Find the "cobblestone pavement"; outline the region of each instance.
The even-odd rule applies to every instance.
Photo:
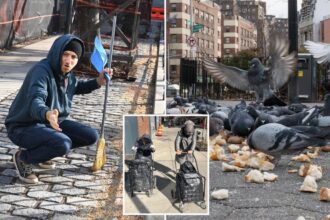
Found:
[[[152,89],[153,68],[156,59],[152,58],[148,63],[148,58],[138,57],[136,62],[137,68],[137,82],[114,81],[110,84],[105,128],[105,136],[107,148],[107,162],[103,170],[96,173],[91,173],[90,168],[93,164],[96,146],[92,146],[76,149],[64,157],[54,159],[57,164],[56,170],[44,170],[36,169],[41,183],[33,185],[25,184],[18,179],[12,159],[12,154],[19,148],[11,143],[7,136],[4,121],[10,105],[18,90],[9,90],[6,95],[1,96],[0,105],[0,219],[24,219],[28,218],[45,219],[78,219],[97,218],[102,219],[112,216],[120,217],[122,212],[122,115],[129,113],[149,113],[152,109],[152,101],[151,97]],[[75,96],[71,115],[72,119],[94,127],[100,130],[105,87],[83,96]],[[139,46],[140,54],[147,54],[150,44],[142,42]],[[154,45],[153,51],[157,51]]]

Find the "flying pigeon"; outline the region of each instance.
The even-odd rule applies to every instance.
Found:
[[[321,43],[310,41],[306,41],[304,44],[305,48],[312,54],[319,64],[324,63],[330,62],[330,44]]]
[[[203,58],[203,63],[207,71],[214,79],[230,85],[230,86],[243,91],[248,91],[252,90],[255,91],[256,99],[257,103],[263,102],[266,105],[272,105],[269,100],[274,100],[276,105],[284,106],[285,104],[274,95],[273,90],[278,90],[287,82],[290,75],[296,66],[296,60],[295,53],[288,54],[288,43],[275,37],[270,49],[270,67],[265,67],[258,58],[253,58],[250,62],[250,67],[247,71],[233,66],[227,66],[221,63],[218,63],[205,56]]]

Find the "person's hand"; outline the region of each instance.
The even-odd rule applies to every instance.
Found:
[[[98,85],[101,86],[105,85],[106,83],[105,73],[109,73],[108,74],[110,77],[111,78],[113,74],[113,69],[111,69],[107,68],[103,70],[99,75],[96,80],[97,80]]]
[[[194,151],[190,150],[189,149],[188,154],[192,154],[193,152]]]
[[[57,109],[53,109],[55,110],[50,110],[46,112],[46,118],[49,122],[52,128],[58,131],[62,131],[62,130],[59,126],[58,121],[58,117],[59,113]]]
[[[182,151],[181,150],[177,150],[176,153],[177,155],[181,155]]]

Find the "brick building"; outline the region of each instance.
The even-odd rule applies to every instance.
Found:
[[[184,57],[200,57],[202,51],[213,57],[221,57],[221,15],[219,5],[211,1],[206,0],[202,2],[193,0],[167,0],[167,50],[168,61],[167,75],[168,73],[170,83],[179,83],[180,75],[180,59]],[[192,33],[191,28],[191,16],[193,24],[203,24],[203,29],[196,33]],[[196,41],[196,47],[191,47],[187,44],[187,40],[192,35]]]
[[[322,21],[321,20],[320,29],[320,40],[325,43],[330,43],[330,18],[328,18],[326,19]]]
[[[268,49],[269,35],[268,24],[266,21],[266,2],[262,1],[254,0],[240,0],[237,2],[238,4],[240,16],[254,23],[257,29],[257,42],[258,52],[259,56],[267,56],[268,54]]]
[[[257,32],[255,25],[251,22],[247,20],[240,16],[226,16],[223,23],[223,40],[224,38],[223,47],[223,51],[222,53],[224,57],[230,57],[234,55],[238,52],[243,50],[256,48]]]
[[[221,7],[221,11],[224,16],[224,19],[228,19],[232,20],[235,19],[231,16],[240,16],[254,24],[257,30],[257,43],[258,53],[261,57],[268,53],[267,48],[267,44],[269,36],[268,31],[268,25],[265,19],[266,13],[266,3],[262,1],[254,0],[215,0]],[[226,47],[225,50],[226,52]]]

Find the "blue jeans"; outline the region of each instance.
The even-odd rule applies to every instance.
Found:
[[[98,140],[99,136],[96,130],[80,123],[75,121],[65,120],[59,124],[62,132],[57,131],[50,127],[50,125],[38,123],[27,127],[22,127],[16,128],[11,132],[7,134],[10,140],[21,148],[26,149],[21,151],[20,158],[24,163],[31,164],[41,163],[56,157],[66,155],[71,149],[94,144]]]

